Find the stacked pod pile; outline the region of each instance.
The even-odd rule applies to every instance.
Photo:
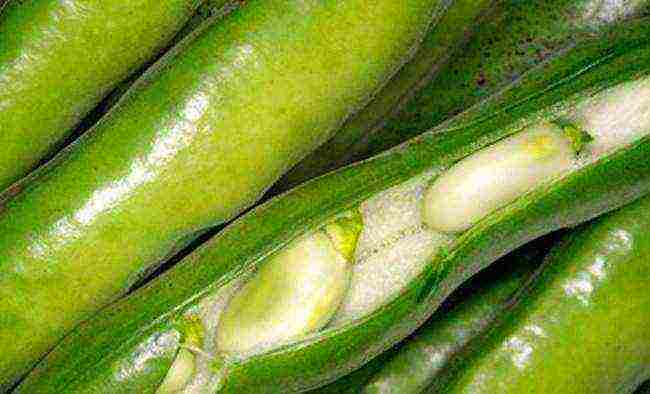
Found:
[[[318,179],[250,211],[157,280],[110,307],[74,331],[24,381],[17,392],[54,392],[63,388],[73,391],[157,390],[164,381],[180,382],[184,392],[248,392],[263,389],[273,392],[301,391],[322,386],[366,363],[414,331],[458,285],[519,245],[563,227],[570,227],[624,205],[650,191],[650,116],[650,51],[645,20],[621,30],[617,49],[587,67],[577,67],[569,78],[531,78],[521,83],[532,96],[529,100],[508,104],[499,116],[484,116],[480,107],[453,120],[447,128],[438,129],[384,155]],[[322,287],[301,269],[307,261],[315,263],[323,274]],[[440,193],[482,197],[459,199],[453,209],[446,209]],[[282,295],[289,267],[297,285]],[[300,316],[300,325],[283,326],[286,316]],[[598,42],[581,50],[598,52]],[[246,323],[255,319],[264,331]],[[80,363],[84,368],[70,368],[71,363]],[[557,71],[564,76],[569,66]]]

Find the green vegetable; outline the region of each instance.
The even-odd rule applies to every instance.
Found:
[[[27,174],[46,156],[56,150],[78,122],[114,87],[162,49],[190,18],[202,0],[140,0],[127,2],[110,0],[79,1],[75,0],[62,2],[57,0],[27,1],[12,0],[6,3],[0,14],[0,113],[0,191]]]
[[[534,241],[507,255],[459,287],[440,307],[428,321],[409,338],[376,358],[360,369],[327,386],[313,391],[313,394],[340,393],[419,393],[443,373],[452,360],[471,340],[484,332],[504,310],[507,302],[529,277],[540,264],[541,260],[557,237],[556,232],[548,236]]]
[[[505,101],[515,102],[527,99],[531,92],[521,83],[535,76],[544,79],[551,75],[557,78],[565,77],[575,66],[590,64],[618,46],[617,31],[640,16],[650,14],[650,0],[618,1],[594,0],[507,0],[497,2],[486,17],[482,17],[473,30],[466,33],[467,20],[478,15],[487,2],[455,1],[450,7],[446,16],[430,33],[427,40],[412,62],[404,67],[375,99],[372,103],[349,119],[335,136],[284,177],[277,189],[284,189],[330,170],[371,156],[429,130],[454,115],[466,110],[474,105],[486,105],[485,101],[498,94],[506,96]],[[466,44],[455,50],[454,46],[464,34],[470,37]],[[594,47],[594,41],[600,42],[598,51],[585,51],[584,47]],[[437,51],[440,39],[446,44]],[[428,77],[419,83],[421,76],[427,73]],[[558,73],[563,68],[567,74]]]
[[[298,0],[251,0],[217,23],[205,27],[191,40],[185,41],[146,73],[113,110],[93,128],[46,167],[19,186],[20,193],[0,203],[0,304],[0,387],[12,383],[71,328],[119,296],[160,261],[208,227],[226,221],[255,202],[278,177],[332,134],[350,112],[362,105],[400,65],[420,40],[440,2],[431,0],[318,2]]]
[[[479,110],[464,114],[446,129],[438,129],[388,153],[308,183],[244,215],[161,277],[106,309],[68,335],[23,382],[17,392],[113,392],[135,386],[156,390],[150,382],[162,381],[180,347],[184,320],[199,318],[204,327],[205,344],[196,354],[197,372],[185,390],[228,393],[253,391],[288,392],[317,388],[351,372],[403,339],[421,325],[456,287],[500,257],[523,244],[558,228],[574,226],[650,192],[650,115],[650,43],[646,21],[619,31],[628,38],[613,52],[587,67],[578,67],[571,77],[550,83],[535,78],[525,82],[537,95],[529,100],[507,106],[507,111],[485,115]],[[356,248],[349,288],[337,312],[325,328],[289,342],[271,343],[257,351],[232,355],[220,351],[214,342],[219,316],[241,286],[295,240],[319,230],[345,213],[359,209],[365,223]],[[432,231],[423,225],[422,196],[427,187],[456,163],[512,135],[558,118],[586,132],[594,138],[582,149],[571,170],[528,191],[463,232],[451,235]]]
[[[461,358],[451,385],[431,391],[455,393],[632,393],[641,383],[650,378],[650,301],[645,280],[650,274],[650,196],[603,217],[571,233],[551,253],[534,279],[511,301],[513,306],[487,334],[471,347],[476,350]]]

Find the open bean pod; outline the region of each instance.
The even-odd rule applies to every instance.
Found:
[[[642,393],[644,387],[634,390],[650,376],[650,339],[647,328],[650,314],[645,282],[650,272],[650,214],[650,195],[566,233],[539,267],[544,245],[536,242],[526,245],[523,250],[533,247],[540,252],[506,256],[501,264],[496,263],[462,286],[434,315],[413,337],[373,360],[363,368],[313,393],[485,393]],[[449,310],[449,301],[455,301]],[[535,259],[527,263],[526,257]]]
[[[71,392],[154,392],[166,378],[188,377],[174,388],[186,392],[292,392],[318,387],[354,370],[407,336],[425,321],[456,287],[503,255],[529,241],[560,228],[573,226],[650,193],[650,52],[645,24],[629,28],[625,43],[593,63],[577,67],[571,77],[553,81],[531,78],[524,82],[532,94],[527,100],[505,103],[500,113],[477,107],[447,124],[387,153],[313,181],[251,211],[154,282],[107,309],[69,335],[23,382],[17,392],[56,392],[64,388]],[[266,297],[286,300],[275,285],[268,291],[255,284],[257,274],[284,279],[277,271],[297,262],[283,257],[323,232],[330,234],[299,253],[348,259],[349,267],[323,264],[321,269],[348,281],[344,296],[332,285],[332,300],[316,316],[318,324],[306,324],[284,336],[262,338],[259,332],[252,342],[223,346],[220,318],[228,317],[231,306],[247,313],[271,314],[267,309],[245,310],[247,297],[253,307]],[[189,340],[196,321],[201,321],[200,346]],[[176,363],[186,348],[194,355],[191,363]],[[439,199],[437,192],[460,196],[454,200]],[[259,321],[277,329],[279,321]],[[249,334],[243,321],[241,335]],[[482,180],[477,171],[491,178]],[[226,327],[233,336],[238,331]]]

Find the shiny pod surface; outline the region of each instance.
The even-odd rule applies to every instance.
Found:
[[[0,215],[0,344],[4,354],[0,361],[0,385],[13,381],[74,325],[126,291],[145,272],[205,227],[225,221],[253,203],[281,174],[330,136],[350,112],[362,105],[401,64],[424,33],[438,2],[429,0],[324,2],[320,1],[262,0],[248,2],[217,23],[209,26],[158,62],[99,124],[22,185],[20,194],[5,200]]]
[[[457,374],[449,387],[431,389],[435,392],[468,393],[630,393],[650,376],[650,297],[646,287],[650,267],[650,196],[575,230],[553,250],[534,279],[516,297],[511,308],[494,328],[473,346],[476,350],[460,360]]]
[[[529,100],[512,103],[496,114],[492,106],[485,115],[480,107],[455,119],[453,126],[428,133],[395,150],[308,183],[247,213],[152,283],[102,311],[66,337],[22,383],[17,392],[55,392],[64,388],[71,392],[131,392],[130,387],[147,387],[153,391],[171,366],[183,332],[178,323],[188,319],[201,320],[205,334],[205,345],[197,353],[197,374],[183,392],[292,392],[320,387],[356,369],[416,330],[452,291],[471,276],[520,245],[562,227],[570,227],[618,207],[650,191],[650,116],[650,50],[646,20],[619,31],[626,37],[616,49],[589,66],[575,65],[570,78],[526,80],[527,90],[538,93]],[[360,209],[364,225],[355,253],[351,283],[343,303],[328,326],[302,338],[255,353],[231,357],[219,351],[214,342],[219,315],[239,285],[295,239],[319,229],[351,209]],[[423,191],[457,162],[531,126],[560,119],[583,127],[595,139],[583,148],[570,169],[560,177],[537,186],[508,205],[493,212],[466,231],[452,237],[430,231],[424,225],[421,207]],[[600,43],[593,43],[582,50],[597,51]],[[569,64],[557,72],[565,76]]]
[[[527,99],[530,93],[522,82],[529,78],[545,78],[567,65],[589,64],[617,46],[616,32],[631,21],[650,14],[650,0],[619,1],[599,0],[507,0],[498,2],[469,30],[467,43],[454,50],[451,46],[446,47],[450,61],[435,63],[430,75],[418,84],[405,85],[423,63],[424,54],[405,67],[387,86],[388,90],[383,92],[388,98],[379,95],[375,102],[348,120],[341,131],[303,164],[285,178],[290,182],[292,178],[305,179],[311,164],[323,161],[325,149],[339,152],[334,162],[339,167],[378,153],[426,131],[474,105],[483,105],[495,95],[500,94],[513,101]],[[585,52],[582,47],[591,45],[595,41],[601,41],[601,52]],[[383,101],[389,102],[397,92],[400,98],[399,106],[390,105],[382,106]],[[448,21],[452,27],[450,31],[463,26],[454,18]],[[437,46],[421,49],[435,56]],[[469,5],[468,10],[485,5]]]
[[[96,106],[81,121],[70,136],[68,136],[64,144],[67,145],[91,128],[118,103],[121,98],[126,94],[128,90],[147,70],[151,66],[162,58],[173,46],[178,45],[180,41],[186,39],[193,34],[197,34],[199,30],[212,23],[219,23],[211,19],[217,19],[225,17],[229,12],[241,4],[243,0],[212,0],[203,2],[192,16],[183,26],[180,30],[170,41],[166,47],[142,66],[135,72],[131,73],[129,77],[121,82]]]
[[[53,0],[35,1],[10,0],[6,3],[0,14],[0,192],[25,175],[45,157],[58,148],[80,120],[114,87],[154,56],[166,45],[190,18],[200,4],[201,0],[137,0],[128,2],[105,0],[80,1],[76,0],[64,1]]]

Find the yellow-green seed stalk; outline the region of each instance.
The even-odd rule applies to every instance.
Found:
[[[203,342],[204,332],[200,320],[190,318],[182,323],[183,338],[183,342],[167,374],[156,391],[157,394],[169,394],[181,392],[194,375],[196,368],[196,357],[194,352],[200,351]]]

